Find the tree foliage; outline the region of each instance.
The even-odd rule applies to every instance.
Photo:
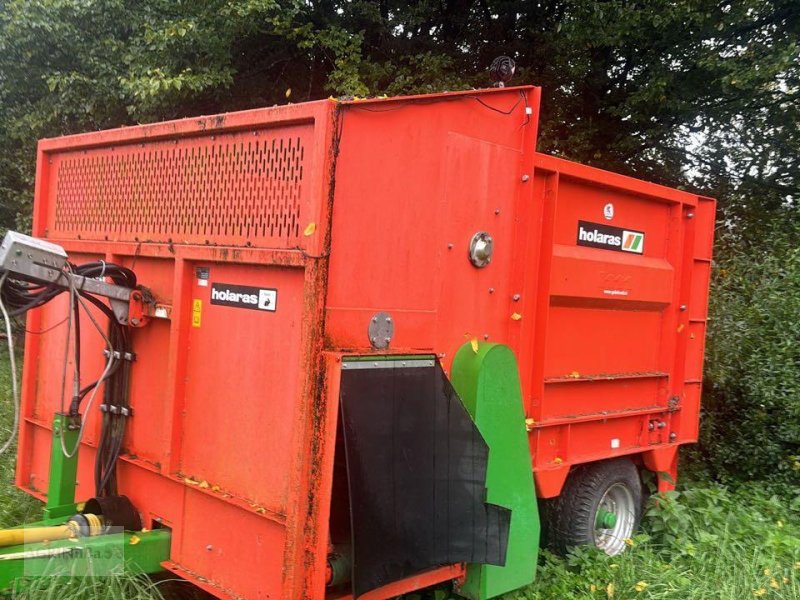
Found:
[[[800,123],[800,5],[794,0],[556,0],[540,2],[521,0],[345,0],[4,0],[0,2],[0,134],[3,152],[0,195],[6,223],[16,210],[25,209],[30,194],[31,150],[35,139],[80,130],[282,103],[305,100],[334,95],[371,95],[434,91],[487,85],[486,67],[497,54],[511,54],[520,66],[517,80],[544,86],[541,148],[579,160],[675,185],[689,186],[721,197],[728,222],[751,219],[754,207],[777,209],[795,196],[798,185],[798,131]]]
[[[710,322],[704,428],[700,449],[718,477],[727,478],[768,480],[788,485],[800,483],[800,223],[782,223],[770,228],[769,243],[759,248],[743,247],[735,236],[726,233],[718,242],[721,257],[714,275],[712,290],[712,318]]]
[[[737,243],[720,244],[718,254],[732,278],[717,283],[714,336],[711,357],[711,396],[747,410],[761,402],[765,407],[793,388],[766,382],[766,365],[755,363],[760,352],[785,362],[798,359],[785,348],[797,343],[786,324],[800,322],[799,308],[755,293],[754,280],[781,295],[788,280],[758,279],[759,269],[780,264],[764,240],[796,229],[800,188],[800,4],[795,0],[397,0],[0,0],[0,225],[26,226],[30,208],[37,138],[128,124],[344,95],[366,96],[451,90],[488,85],[486,68],[497,54],[510,54],[518,63],[517,81],[543,86],[540,149],[598,166],[719,197],[721,234]],[[773,335],[779,347],[758,346],[736,327],[753,327],[762,341]],[[746,390],[733,374],[739,369],[754,375],[754,384]],[[783,365],[796,375],[800,366],[791,362]],[[758,317],[750,303],[770,313]],[[735,293],[739,284],[749,291],[740,298]]]

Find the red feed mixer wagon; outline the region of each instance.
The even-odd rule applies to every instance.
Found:
[[[715,204],[710,199],[536,153],[540,90],[529,86],[360,101],[320,101],[42,140],[39,146],[33,237],[9,232],[0,250],[2,310],[27,317],[16,484],[46,503],[43,521],[0,533],[0,589],[60,565],[74,573],[98,567],[90,558],[110,551],[135,572],[176,574],[220,599],[383,599],[436,588],[473,600],[491,598],[534,581],[541,526],[555,549],[592,543],[611,555],[622,551],[641,518],[644,471],[657,472],[660,490],[669,490],[677,476],[678,445],[697,440]]]

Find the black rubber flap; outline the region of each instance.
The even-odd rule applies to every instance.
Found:
[[[510,510],[486,503],[486,480],[488,447],[438,363],[433,366],[403,366],[401,361],[387,361],[368,367],[351,361],[342,372],[341,404],[350,491],[353,544],[353,592],[356,597],[381,586],[439,566],[463,562],[504,565],[511,517]]]

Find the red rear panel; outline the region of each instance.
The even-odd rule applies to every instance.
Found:
[[[537,292],[539,300],[533,362],[534,384],[530,391],[528,413],[533,422],[531,443],[540,495],[556,496],[570,465],[645,450],[673,448],[678,444],[697,440],[697,433],[711,249],[713,239],[714,201],[538,154],[536,196],[547,216],[541,232],[543,243],[539,267],[544,279]]]
[[[73,262],[101,259],[129,266],[170,314],[132,332],[137,361],[132,370],[131,403],[134,408],[119,469],[120,493],[128,495],[143,514],[147,528],[169,526],[173,532],[171,561],[164,566],[221,596],[295,599],[312,589],[323,590],[328,500],[322,479],[310,477],[326,459],[325,432],[313,424],[326,411],[319,403],[316,374],[320,335],[328,214],[334,103],[328,101],[42,141],[40,147],[34,234],[64,246]],[[59,408],[66,327],[62,326],[27,340],[22,433],[17,484],[40,497],[47,491],[51,417]],[[92,409],[80,457],[77,498],[80,502],[94,496],[92,468],[100,426],[96,404]],[[102,340],[84,319],[81,369],[85,385],[102,371]],[[30,315],[28,328],[36,332],[52,326],[66,315],[66,298],[60,298]],[[226,292],[256,294],[259,305],[218,300]],[[272,303],[261,308],[261,291]]]

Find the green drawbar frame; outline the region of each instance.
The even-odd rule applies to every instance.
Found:
[[[152,531],[130,532],[46,543],[32,543],[19,546],[0,548],[0,591],[13,589],[19,580],[47,576],[93,575],[118,574],[121,570],[138,574],[154,574],[164,571],[162,563],[170,559],[171,533],[166,529]],[[71,457],[66,457],[62,451],[61,442],[62,430],[64,437],[64,444],[68,450],[75,447],[79,433],[68,428],[66,415],[57,414],[54,419],[48,494],[42,521],[21,526],[25,528],[49,527],[65,524],[78,510],[75,499],[78,453]],[[64,554],[56,554],[60,549],[64,549]],[[49,554],[36,556],[40,551]]]
[[[512,350],[508,346],[497,344],[480,344],[475,348],[472,342],[461,347],[454,358],[451,379],[453,385],[489,447],[489,458],[487,478],[488,502],[508,508],[512,511],[506,563],[503,567],[487,565],[468,565],[466,581],[456,590],[458,594],[474,600],[486,600],[530,584],[535,578],[540,538],[540,524],[517,363]]]

